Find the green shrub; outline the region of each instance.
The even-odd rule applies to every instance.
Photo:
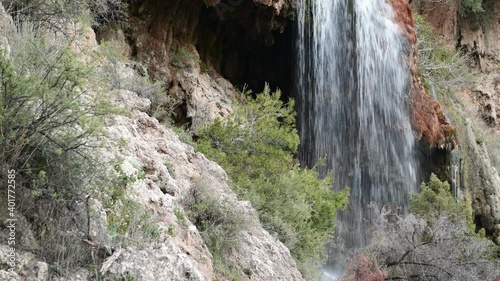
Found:
[[[91,150],[101,146],[101,137],[105,136],[103,128],[105,116],[115,110],[110,105],[105,94],[96,95],[101,86],[93,72],[94,62],[90,57],[84,64],[81,58],[76,56],[72,49],[72,39],[55,38],[28,22],[24,22],[11,33],[6,34],[7,40],[12,47],[10,52],[0,52],[0,159],[4,169],[15,169],[16,173],[18,213],[28,220],[36,241],[43,247],[36,252],[39,257],[51,264],[60,264],[62,274],[74,267],[85,266],[92,261],[88,245],[83,244],[81,233],[87,233],[85,225],[80,222],[86,222],[85,197],[106,181],[106,175],[94,167],[101,164]],[[7,174],[2,172],[0,180],[4,181],[3,176]],[[31,245],[18,245],[22,247]]]
[[[456,223],[465,222],[471,234],[475,232],[475,227],[473,219],[473,212],[470,199],[460,201],[452,196],[449,183],[445,181],[441,181],[435,174],[432,174],[428,183],[423,182],[421,185],[421,192],[419,193],[413,194],[410,204],[410,210],[411,212],[419,215],[429,221],[437,218],[440,216],[446,216],[451,222]]]
[[[498,246],[484,237],[484,232],[478,235],[474,231],[474,226],[472,220],[472,209],[468,200],[459,202],[451,195],[449,183],[440,181],[435,175],[431,175],[429,183],[422,183],[422,190],[420,194],[414,194],[411,201],[410,214],[401,216],[398,209],[386,208],[378,209],[379,214],[372,229],[373,238],[367,246],[358,250],[358,255],[351,258],[346,280],[493,280],[500,272],[500,261],[497,257]]]
[[[242,105],[235,109],[233,114],[223,121],[218,120],[200,131],[197,149],[221,165],[231,178],[233,187],[240,199],[249,200],[257,211],[264,228],[277,237],[288,247],[304,273],[309,270],[313,271],[322,259],[325,245],[333,232],[336,210],[345,206],[349,190],[339,193],[331,192],[332,176],[320,179],[315,171],[301,168],[294,157],[298,147],[299,139],[295,125],[295,116],[293,99],[286,105],[281,101],[279,92],[271,94],[267,85],[265,90],[254,99],[249,96],[243,96]]]

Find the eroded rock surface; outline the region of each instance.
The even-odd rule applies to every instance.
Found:
[[[454,129],[448,122],[438,101],[432,98],[428,93],[424,86],[421,78],[418,73],[418,65],[417,38],[412,11],[410,6],[406,1],[398,0],[391,0],[390,2],[394,9],[396,19],[408,40],[409,63],[412,76],[411,97],[410,101],[411,119],[413,129],[416,134],[418,139],[423,139],[430,148],[437,147],[441,149],[448,148],[453,148],[456,144]]]
[[[126,272],[137,272],[138,280],[146,280],[151,272],[168,276],[189,276],[190,280],[212,280],[214,276],[212,265],[212,258],[195,227],[188,221],[180,220],[174,213],[175,208],[182,208],[180,201],[201,181],[207,183],[212,193],[232,201],[238,209],[241,209],[251,223],[247,229],[242,230],[239,241],[241,248],[231,256],[228,265],[250,274],[254,280],[303,280],[287,248],[261,227],[257,215],[248,202],[239,202],[227,184],[227,176],[221,167],[198,153],[190,146],[181,142],[176,134],[133,105],[143,105],[144,99],[131,92],[123,91],[119,99],[126,99],[133,109],[133,116],[116,116],[115,124],[109,128],[110,133],[117,138],[125,138],[129,144],[114,155],[107,156],[121,158],[124,172],[131,175],[136,174],[141,170],[148,171],[144,179],[132,184],[130,193],[134,200],[150,210],[162,232],[159,245],[150,247],[143,251],[124,250],[109,267],[109,273],[117,276]],[[166,234],[168,227],[173,227],[173,236]],[[250,276],[244,273],[246,279],[250,280]],[[152,257],[148,260],[148,255]]]

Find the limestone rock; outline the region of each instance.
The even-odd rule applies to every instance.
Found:
[[[466,130],[467,139],[465,141],[468,146],[469,158],[471,162],[465,164],[469,166],[465,171],[465,176],[470,185],[470,192],[472,193],[473,205],[475,213],[480,219],[480,226],[485,228],[487,232],[494,240],[498,244],[500,244],[500,177],[498,172],[492,165],[484,144],[479,141],[473,131],[472,122],[467,119]]]
[[[186,253],[183,252],[170,240],[155,247],[149,247],[143,250],[139,250],[131,248],[123,250],[118,250],[111,258],[115,261],[109,267],[107,275],[111,278],[122,278],[128,276],[133,276],[135,280],[139,281],[160,280],[185,281],[199,281],[210,280],[202,275],[196,266],[191,260]]]
[[[456,47],[457,37],[460,27],[458,22],[459,18],[458,8],[459,10],[459,0],[437,1],[415,0],[410,2],[414,12],[421,15],[434,27],[436,34],[442,43],[443,42],[452,48]]]
[[[44,262],[37,260],[35,256],[31,253],[17,250],[15,253],[15,257],[16,262],[15,273],[10,272],[0,271],[0,276],[7,276],[12,279],[7,280],[25,280],[42,281],[48,280],[49,276],[48,265]],[[8,245],[0,244],[0,264],[4,265],[8,264],[9,260],[9,256],[8,256],[11,252]],[[1,279],[6,280],[8,279]]]
[[[475,52],[479,55],[480,61],[480,66],[483,71],[489,71],[492,69],[484,59],[488,57],[500,62],[500,24],[498,24],[500,20],[500,2],[488,0],[487,1],[483,1],[486,9],[485,13],[480,16],[483,18],[483,27],[471,17],[470,19],[465,19],[460,30],[460,37],[459,43],[462,47]]]
[[[90,224],[88,228],[89,234],[88,232],[89,237],[93,242],[98,243],[100,247],[108,248],[109,249],[112,245],[111,239],[112,239],[108,229],[108,221],[106,212],[101,202],[92,198],[88,198],[88,208],[89,216],[88,220]]]
[[[186,113],[186,117],[191,123],[191,128],[194,132],[202,125],[209,123],[218,118],[223,119],[231,113],[231,102],[236,98],[237,93],[233,86],[228,81],[216,74],[200,73],[199,69],[182,69],[175,74],[174,82],[179,87],[172,87],[168,93],[177,99],[185,102],[187,107]]]
[[[463,49],[476,53],[480,69],[484,72],[488,72],[495,68],[490,65],[488,59],[500,60],[500,26],[498,23],[500,19],[500,2],[493,0],[484,0],[483,5],[485,12],[480,14],[481,23],[473,16],[466,17],[460,15],[459,10],[459,0],[441,1],[434,1],[416,0],[412,2],[412,7],[429,21],[443,41],[451,47],[459,46]]]
[[[126,38],[124,33],[122,29],[118,25],[114,24],[109,24],[99,28],[98,32],[96,35],[97,39],[101,44],[104,42],[111,44],[119,50],[120,50],[122,55],[129,56],[130,51],[130,47],[126,42]]]
[[[481,118],[482,118],[486,125],[497,130],[500,130],[500,81],[498,74],[494,73],[486,74],[480,75],[480,79],[477,85],[472,89],[471,93],[472,97],[472,101],[476,104],[478,112]]]
[[[214,276],[211,256],[196,228],[189,221],[178,218],[175,213],[182,209],[180,202],[202,180],[210,184],[210,191],[232,201],[236,207],[245,210],[248,220],[256,222],[241,235],[241,249],[231,257],[229,265],[242,271],[252,272],[252,280],[303,280],[287,248],[264,230],[258,221],[258,217],[248,202],[239,202],[227,183],[228,177],[222,168],[195,151],[192,147],[181,142],[176,134],[145,113],[137,109],[133,109],[131,116],[115,116],[114,124],[108,127],[111,139],[126,139],[127,145],[115,151],[102,153],[105,157],[121,159],[123,172],[130,175],[137,175],[139,171],[146,171],[145,178],[130,185],[128,193],[134,200],[149,210],[157,226],[161,229],[160,242],[155,246],[148,246],[143,250],[126,249],[109,267],[109,275],[118,276],[127,272],[134,273],[138,280],[147,280],[152,272],[174,276],[172,280],[183,280],[182,277],[189,276],[190,280],[212,280]],[[142,104],[144,99],[130,92],[124,91],[124,96],[131,108],[137,108],[134,104]],[[166,232],[170,227],[173,231],[173,236]],[[148,261],[148,253],[151,253],[152,259]]]

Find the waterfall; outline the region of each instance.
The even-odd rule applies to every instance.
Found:
[[[410,126],[408,103],[411,78],[408,55],[408,43],[394,18],[392,7],[383,0],[300,0],[297,9],[297,75],[296,79],[298,123],[301,138],[300,159],[304,166],[313,167],[319,162],[326,162],[319,169],[322,175],[331,170],[334,175],[336,190],[349,186],[351,193],[349,207],[339,215],[336,235],[341,237],[348,249],[365,245],[367,238],[367,229],[373,215],[368,205],[373,201],[381,206],[387,203],[394,203],[406,209],[412,192],[416,190],[416,168],[414,148],[415,140]]]

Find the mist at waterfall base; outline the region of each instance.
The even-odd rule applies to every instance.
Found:
[[[368,238],[367,232],[375,212],[367,206],[374,201],[380,206],[390,203],[401,207],[401,212],[406,211],[411,193],[417,190],[415,144],[409,118],[408,102],[411,80],[408,57],[408,43],[394,18],[392,7],[383,0],[301,0],[297,8],[297,60],[296,92],[299,131],[301,138],[299,157],[303,165],[313,167],[324,160],[325,165],[318,168],[323,176],[331,170],[335,178],[334,189],[339,190],[347,186],[351,189],[348,209],[339,213],[335,235],[348,251],[366,245]],[[328,265],[335,270],[342,270],[344,260],[340,249],[330,249]]]

